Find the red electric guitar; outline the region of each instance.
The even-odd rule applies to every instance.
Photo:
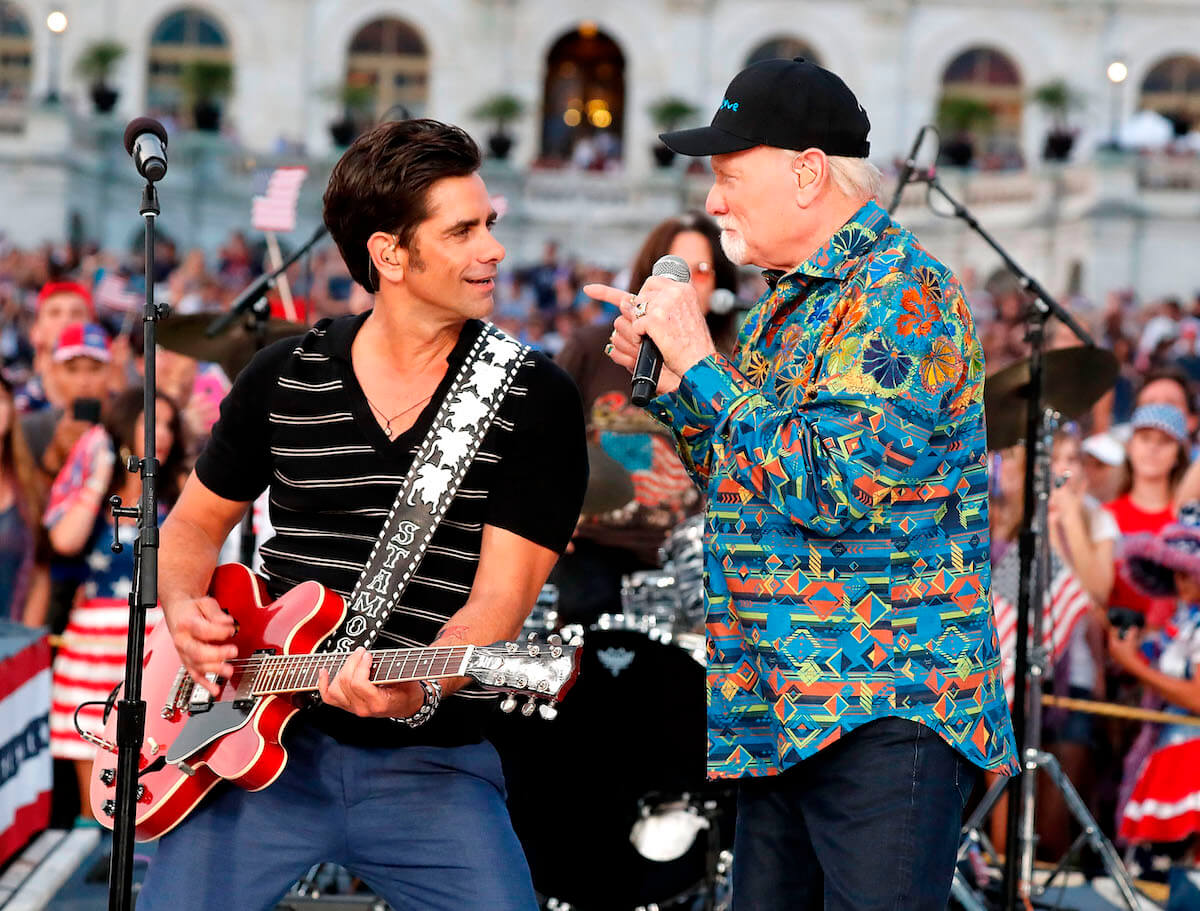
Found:
[[[280,742],[286,724],[299,709],[295,696],[317,690],[318,669],[327,668],[332,678],[350,653],[311,653],[341,625],[345,612],[343,598],[316,582],[304,582],[270,604],[264,581],[239,563],[217,567],[209,592],[238,623],[233,677],[215,680],[222,689],[218,698],[194,683],[182,666],[165,623],[160,623],[145,643],[143,697],[147,704],[145,734],[140,756],[134,831],[139,842],[157,838],[177,825],[220,780],[228,780],[249,790],[265,789],[283,771],[288,754]],[[572,686],[580,664],[579,648],[552,637],[548,644],[507,642],[489,646],[434,647],[372,651],[371,678],[379,684],[468,675],[488,689],[508,693],[500,708],[512,712],[518,695],[528,695],[522,714],[532,715],[539,699],[542,718],[553,719],[556,704]],[[96,819],[112,827],[116,796],[116,711],[110,711],[101,737],[92,739],[99,747],[91,775],[90,802]]]

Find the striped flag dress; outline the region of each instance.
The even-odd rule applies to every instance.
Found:
[[[1044,595],[1044,611],[1042,619],[1042,645],[1052,666],[1062,657],[1070,643],[1075,625],[1094,604],[1071,567],[1055,554],[1051,554],[1050,567],[1051,583]],[[1014,543],[994,566],[992,596],[1006,694],[1011,706],[1014,691],[1017,623],[1017,604],[1019,573],[1019,549]],[[1033,624],[1031,617],[1030,630],[1032,635]]]
[[[1159,728],[1155,748],[1140,769],[1131,794],[1120,814],[1119,836],[1129,842],[1150,843],[1181,842],[1200,832],[1200,729],[1191,726],[1166,724]],[[1157,669],[1170,676],[1193,680],[1200,669],[1200,605],[1181,604],[1172,619],[1161,632],[1155,647],[1162,649],[1157,661]],[[1169,712],[1183,710],[1168,705]]]
[[[131,522],[122,522],[119,528],[121,542],[126,545],[120,555],[111,552],[112,530],[111,519],[106,512],[98,518],[90,538],[81,555],[88,567],[87,579],[79,589],[63,635],[64,643],[55,655],[52,671],[50,734],[51,753],[56,759],[91,760],[96,748],[81,738],[75,728],[76,709],[80,726],[98,735],[103,729],[103,702],[124,676],[129,611],[127,602],[134,572],[133,542],[137,531]],[[66,465],[52,488],[45,521],[48,528],[53,525],[83,492],[98,447],[111,445],[104,429],[98,426],[86,432],[75,445]],[[147,633],[162,617],[157,607],[147,615]]]

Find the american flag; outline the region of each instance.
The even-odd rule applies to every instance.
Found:
[[[1076,623],[1091,609],[1093,602],[1072,569],[1055,555],[1051,557],[1052,582],[1044,596],[1045,608],[1042,619],[1042,644],[1051,666],[1063,655],[1070,643]],[[1013,698],[1015,675],[1017,613],[1015,591],[1008,586],[995,584],[992,593],[993,609],[997,629],[1005,689],[1010,705]],[[1013,574],[1012,565],[1017,563],[1017,547],[1015,543],[996,567],[995,575]]]
[[[295,230],[296,214],[296,207],[301,185],[307,176],[307,168],[299,166],[277,168],[269,178],[265,195],[255,196],[253,200],[252,225],[256,230],[283,233]]]
[[[139,309],[144,304],[145,298],[144,292],[129,289],[127,278],[114,271],[106,271],[94,291],[94,299],[98,310],[105,311],[116,314],[125,314]]]

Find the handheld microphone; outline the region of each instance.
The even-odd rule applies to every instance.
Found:
[[[660,350],[652,339],[647,334],[642,339],[632,381],[631,403],[642,408],[655,396],[662,367],[662,358]],[[686,261],[678,256],[668,254],[657,260],[652,269],[652,276],[664,276],[678,282],[690,282],[690,269]]]
[[[909,182],[916,168],[916,159],[925,134],[928,129],[928,125],[923,125],[919,130],[911,150],[900,172],[899,178],[895,192],[887,211],[890,215],[896,208],[900,200],[904,188]]]
[[[167,157],[166,150],[168,138],[166,131],[160,122],[152,118],[143,116],[135,119],[129,123],[124,132],[124,143],[127,153],[132,156],[139,174],[151,183],[161,180],[165,175],[167,170]]]

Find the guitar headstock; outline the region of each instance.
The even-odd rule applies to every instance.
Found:
[[[552,720],[557,714],[556,704],[567,694],[578,673],[581,656],[580,640],[565,645],[559,635],[550,635],[544,644],[539,641],[536,633],[531,633],[526,642],[500,642],[487,646],[478,646],[473,649],[464,672],[486,688],[507,694],[499,707],[507,713],[517,708],[517,696],[529,697],[521,709],[522,715],[531,716],[536,708],[544,720]],[[544,701],[539,708],[538,700]]]

